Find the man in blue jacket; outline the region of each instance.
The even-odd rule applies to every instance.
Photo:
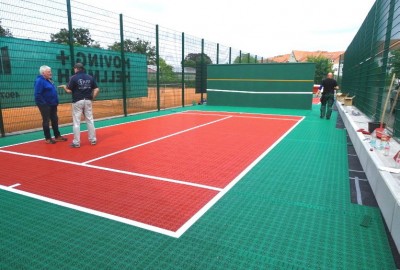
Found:
[[[42,125],[46,144],[54,144],[58,142],[66,141],[67,139],[61,136],[58,126],[58,121],[57,108],[59,103],[57,90],[52,80],[52,72],[49,66],[44,65],[40,67],[39,72],[41,73],[37,77],[34,83],[34,94],[35,102],[39,109],[42,117]],[[50,131],[50,126],[49,124],[50,120],[53,131],[54,139],[52,139]]]

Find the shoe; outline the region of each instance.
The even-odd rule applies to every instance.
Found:
[[[330,117],[326,117],[327,120],[330,120]]]
[[[320,117],[321,119],[325,117],[321,115]]]
[[[47,139],[45,140],[46,144],[54,144],[57,142],[55,140],[51,139]]]
[[[78,144],[73,143],[69,145],[71,146],[69,147],[74,148],[80,148],[80,145]]]
[[[96,145],[97,142],[95,141],[91,141],[90,144],[92,145]]]
[[[56,136],[54,140],[57,142],[62,142],[67,141],[67,138],[60,136],[57,137]]]

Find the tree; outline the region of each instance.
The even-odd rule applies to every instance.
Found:
[[[1,25],[1,18],[0,21],[0,36],[11,37],[13,36],[10,30],[8,29],[3,28]]]
[[[234,64],[236,64],[243,63],[241,64],[248,63],[257,63],[256,58],[252,56],[247,54],[242,54],[240,60],[240,56],[237,56],[234,61]]]
[[[168,65],[164,59],[160,58],[159,64],[160,70],[160,80],[164,82],[177,82],[177,78],[178,79],[176,75],[173,71],[173,67],[170,65]]]
[[[73,45],[76,46],[83,46],[88,47],[101,48],[100,47],[99,43],[94,41],[91,37],[90,31],[88,29],[80,28],[73,28],[72,32],[73,34]],[[69,44],[69,32],[67,29],[63,28],[58,33],[50,35],[51,40],[49,41],[64,44]]]
[[[314,81],[316,84],[320,84],[323,79],[324,78],[325,78],[327,73],[332,72],[333,72],[333,64],[331,60],[330,59],[323,56],[308,56],[307,58],[307,62],[312,62],[316,64],[316,68],[315,72]]]
[[[184,62],[185,67],[190,67],[194,68],[201,63],[201,53],[190,53],[185,57]],[[203,56],[204,58],[204,64],[212,64],[212,61],[208,55],[204,54]]]
[[[124,40],[124,51],[127,52],[131,52],[143,54],[147,55],[147,64],[152,65],[154,65],[156,61],[156,51],[155,46],[151,46],[151,42],[142,40],[138,38],[137,38],[136,42],[129,39]],[[121,50],[121,43],[119,42],[114,42],[114,44],[110,46],[109,47],[110,50],[119,51]]]
[[[391,75],[390,77],[394,76],[391,74],[395,73],[397,78],[400,78],[400,49],[398,49],[390,52],[392,55],[390,59]]]

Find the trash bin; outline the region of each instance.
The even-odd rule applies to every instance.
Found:
[[[316,94],[318,92],[320,85],[316,84],[314,84],[313,87],[313,94]]]

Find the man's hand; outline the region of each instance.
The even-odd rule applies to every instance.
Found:
[[[66,93],[72,93],[72,91],[65,86],[67,85],[59,85],[58,88],[63,88],[64,89]]]

